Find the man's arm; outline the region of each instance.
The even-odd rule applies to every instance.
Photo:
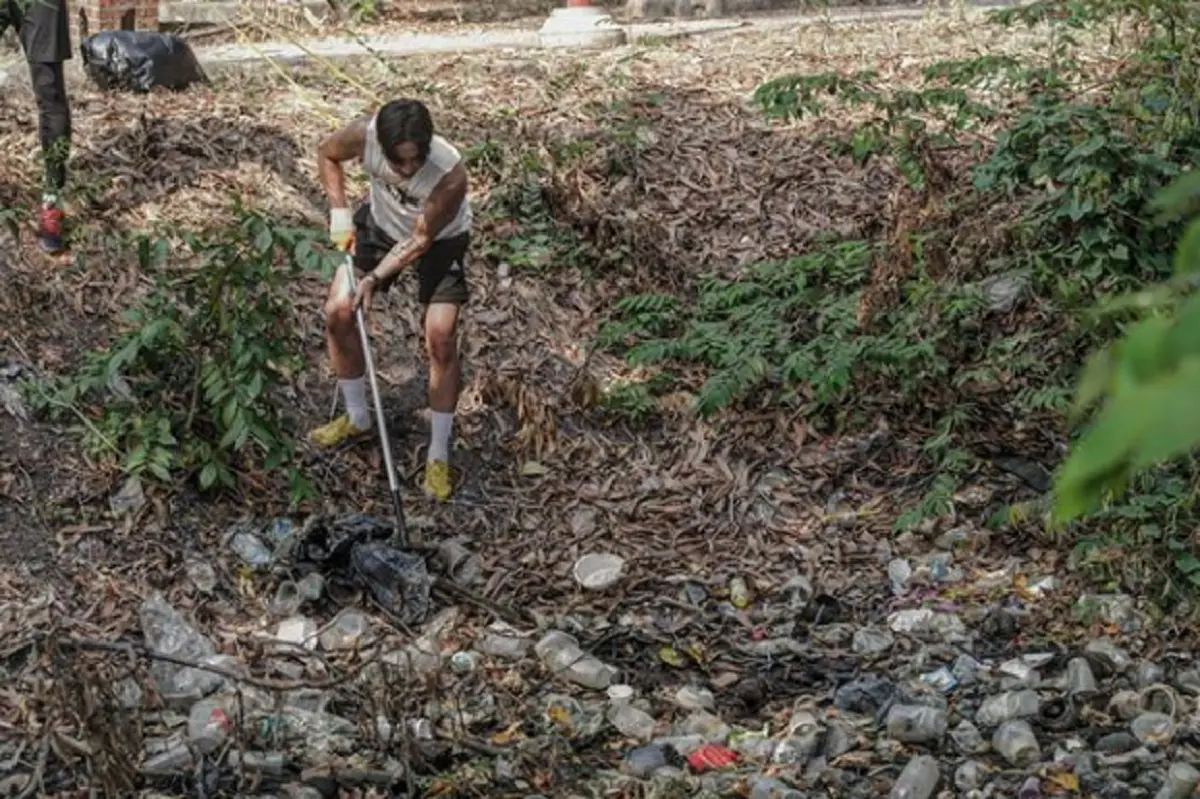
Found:
[[[362,158],[365,148],[366,134],[370,117],[364,116],[340,129],[324,139],[318,147],[318,165],[320,181],[329,199],[331,208],[348,208],[348,202],[346,198],[345,175],[342,162]]]
[[[414,263],[431,248],[438,234],[452,221],[468,192],[468,176],[464,165],[460,160],[438,183],[430,194],[415,224],[412,236],[393,248],[374,271],[375,279],[384,283]]]

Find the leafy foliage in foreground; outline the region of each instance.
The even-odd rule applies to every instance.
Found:
[[[1099,508],[1107,500],[1122,493],[1133,477],[1200,447],[1200,415],[1194,410],[1200,393],[1200,296],[1194,293],[1200,273],[1200,219],[1192,220],[1175,252],[1175,280],[1116,300],[1112,307],[1148,309],[1145,317],[1130,325],[1118,340],[1092,354],[1081,378],[1074,410],[1077,418],[1100,404],[1094,420],[1077,443],[1058,478],[1056,514],[1059,521],[1071,521]],[[1158,196],[1156,205],[1165,217],[1177,217],[1194,209],[1200,196],[1200,173],[1191,172]]]
[[[308,495],[310,487],[293,465],[294,441],[291,424],[278,400],[301,361],[300,339],[291,298],[294,279],[307,270],[332,274],[332,263],[315,245],[320,232],[283,228],[254,211],[239,210],[237,227],[208,234],[183,234],[186,252],[173,251],[167,239],[143,237],[137,243],[140,267],[153,279],[153,287],[126,315],[126,327],[107,347],[86,352],[75,372],[28,390],[33,406],[55,420],[83,423],[76,428],[92,453],[117,459],[125,472],[165,481],[194,476],[201,490],[236,487],[238,472],[249,468],[288,469],[294,502]]]
[[[695,388],[697,409],[708,415],[749,402],[795,402],[809,417],[830,410],[840,428],[885,409],[896,421],[926,426],[931,407],[942,415],[926,449],[933,478],[927,500],[897,522],[907,527],[925,514],[942,514],[970,463],[966,434],[985,420],[996,428],[1071,430],[1070,394],[1086,352],[1126,334],[1092,361],[1082,379],[1081,407],[1104,396],[1108,401],[1076,447],[1057,484],[1061,520],[1099,509],[1098,521],[1079,530],[1075,561],[1131,583],[1163,577],[1159,568],[1108,570],[1113,561],[1175,563],[1176,575],[1200,583],[1200,562],[1191,554],[1192,500],[1200,483],[1190,463],[1146,471],[1200,442],[1187,420],[1200,375],[1190,349],[1200,336],[1200,302],[1166,287],[1093,313],[1097,296],[1133,291],[1171,277],[1173,244],[1183,235],[1175,266],[1178,282],[1189,283],[1200,234],[1151,202],[1159,191],[1200,161],[1200,13],[1194,5],[1170,0],[1045,1],[992,13],[993,23],[1048,30],[1050,44],[1041,60],[993,56],[932,64],[916,88],[886,86],[874,72],[782,76],[759,87],[754,99],[767,117],[789,119],[852,107],[869,118],[848,137],[828,142],[834,152],[862,164],[878,158],[895,166],[922,212],[917,222],[875,242],[838,242],[782,264],[760,264],[735,281],[707,277],[696,283],[696,301],[671,305],[653,295],[626,299],[602,342],[623,352],[628,361]],[[856,259],[854,268],[830,268],[849,252],[877,251],[882,261],[907,248],[911,268],[896,276],[895,300],[867,320],[851,312],[877,282]],[[1102,36],[1136,45],[1115,71],[1098,72],[1093,43]],[[992,291],[982,298],[963,289],[998,282],[1022,290],[1025,314],[1009,314]],[[1103,503],[1132,481],[1141,489],[1124,503]],[[1159,300],[1168,293],[1174,315],[1165,315]]]

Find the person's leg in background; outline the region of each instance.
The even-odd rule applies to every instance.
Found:
[[[62,209],[66,180],[66,170],[71,144],[71,117],[66,93],[62,63],[30,62],[30,71],[39,112],[39,134],[44,164],[44,176],[42,205],[38,222],[38,234],[41,247],[48,252],[57,253],[64,249],[62,230],[64,215]]]
[[[70,108],[65,86],[64,63],[72,57],[70,42],[68,10],[65,0],[7,0],[12,24],[17,24],[14,15],[23,6],[20,22],[20,37],[29,66],[31,82],[38,109],[40,142],[44,166],[42,205],[38,222],[38,234],[41,247],[52,254],[64,250],[62,231],[64,196],[72,133]]]

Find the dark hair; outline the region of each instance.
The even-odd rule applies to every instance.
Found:
[[[428,109],[422,102],[412,99],[397,99],[387,103],[377,112],[376,127],[378,141],[386,154],[390,155],[397,147],[406,142],[416,144],[422,161],[428,156],[433,135],[433,123]]]

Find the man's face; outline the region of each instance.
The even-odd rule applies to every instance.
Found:
[[[403,142],[391,151],[388,155],[388,160],[394,171],[405,179],[411,178],[423,165],[419,155],[419,150],[416,144],[409,142]]]

